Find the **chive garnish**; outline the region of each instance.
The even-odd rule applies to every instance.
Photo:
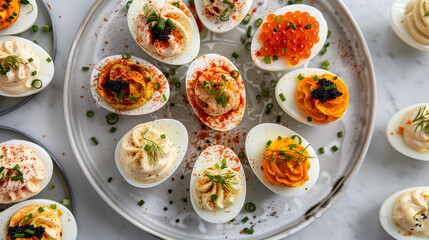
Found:
[[[335,82],[334,84],[332,84],[324,88],[325,91],[333,90],[333,89],[337,88],[337,86]]]
[[[51,190],[56,188],[56,186],[54,185],[52,185],[49,187]]]
[[[39,44],[37,40],[33,40],[33,41],[35,44]]]
[[[14,181],[18,181],[24,178],[23,177],[22,175],[17,175],[19,176],[15,176],[11,177],[11,180]]]
[[[295,31],[297,28],[298,27],[294,24],[292,24],[292,27]]]
[[[238,155],[239,158],[244,158],[245,157],[245,153],[244,152],[240,152]]]
[[[167,25],[173,30],[177,29],[176,28],[174,24],[170,18],[168,18],[166,22]]]
[[[231,77],[235,79],[241,74],[236,70],[234,70],[230,72]]]
[[[271,80],[270,83],[270,87],[275,88],[277,84],[277,81],[273,80]]]
[[[243,232],[247,234],[253,234],[254,232],[254,230],[248,228],[244,228]]]
[[[91,137],[90,141],[91,140],[95,145],[98,145],[98,141],[95,137]]]
[[[230,8],[234,8],[234,3],[233,3],[228,0],[226,0],[222,1],[230,6]]]
[[[114,133],[116,130],[116,128],[115,127],[111,127],[109,131],[110,133]]]
[[[324,147],[320,147],[319,150],[318,150],[320,154],[323,154],[325,152]]]
[[[272,142],[273,141],[269,140],[266,145],[269,146],[270,146]]]
[[[180,3],[178,2],[173,2],[172,5],[178,8],[180,8]]]
[[[243,20],[243,21],[244,24],[248,24],[249,23],[251,19],[251,15],[250,14],[246,14],[246,15]]]
[[[258,94],[257,96],[256,94],[256,98],[258,101],[262,99],[262,96]]]
[[[256,205],[254,203],[250,202],[248,203],[246,203],[244,207],[247,212],[254,212],[256,209]]]
[[[276,55],[274,55],[273,58],[273,60],[278,60],[278,56]]]
[[[33,76],[37,75],[37,71],[34,71],[31,73],[32,75]]]
[[[216,194],[212,194],[211,196],[211,200],[216,200],[218,196]]]
[[[247,33],[247,37],[249,37],[249,39],[252,35],[252,26],[248,26]]]
[[[251,42],[247,42],[245,45],[245,49],[248,51],[251,51]]]
[[[335,144],[331,149],[334,153],[335,152],[339,150],[339,146],[338,148]]]
[[[113,178],[111,177],[109,177],[107,181],[107,182],[111,182]]]
[[[258,27],[263,23],[263,19],[262,18],[258,18],[255,22],[255,26]]]
[[[16,233],[18,234],[14,234],[13,237],[14,239],[19,238],[24,238],[25,237],[25,233]]]
[[[280,93],[279,96],[282,101],[282,102],[286,101],[286,98],[283,93]]]
[[[52,26],[48,25],[43,25],[42,30],[45,32],[51,32],[52,30]]]
[[[269,55],[267,56],[265,56],[264,59],[264,63],[267,64],[271,64],[271,56]]]
[[[279,123],[281,122],[281,115],[278,115],[276,118],[276,122]]]
[[[329,30],[328,30],[327,37],[328,39],[331,35],[331,31]]]
[[[228,21],[229,20],[229,16],[220,16],[220,20],[224,22]]]
[[[130,6],[133,1],[131,0],[127,2],[126,5],[126,9],[128,10]]]
[[[167,102],[167,98],[165,94],[162,95],[162,96],[165,102],[166,100]]]
[[[232,55],[233,58],[237,59],[239,56],[236,52],[233,52]]]
[[[42,212],[46,211],[41,207],[39,207],[38,210],[38,212],[42,213]]]
[[[279,135],[277,139],[280,140],[283,138],[280,136]]]
[[[146,144],[144,148],[144,150],[148,152],[149,150],[150,152],[151,146]]]
[[[264,89],[262,92],[262,96],[267,97],[269,97],[269,90],[268,89]]]
[[[163,31],[165,28],[165,24],[166,24],[165,20],[161,19],[159,19],[158,22],[157,26],[158,30]]]
[[[138,204],[140,207],[146,202],[144,200],[140,200],[138,203]]]
[[[285,52],[283,53],[287,52],[287,48],[282,48],[282,52]]]
[[[159,90],[160,88],[160,84],[157,82],[155,82],[154,85],[154,90]]]
[[[26,228],[25,233],[26,233],[32,236],[36,233],[32,230],[28,229],[27,230]]]
[[[48,57],[46,60],[48,63],[53,61],[52,60],[52,59]]]
[[[33,88],[38,89],[42,88],[43,84],[41,80],[40,79],[36,79],[32,81],[31,84]]]
[[[34,61],[33,58],[29,58],[28,61],[29,62],[33,62]]]
[[[295,141],[299,140],[298,141],[298,145],[299,143],[301,146],[302,142],[302,138],[301,137],[297,135],[294,135],[290,137]]]
[[[119,116],[116,114],[114,113],[110,113],[105,116],[105,117],[107,124],[112,125],[116,124],[119,120]]]
[[[317,75],[315,75],[311,78],[315,79],[313,80],[316,81],[319,79]]]
[[[310,122],[312,122],[312,118],[309,116],[308,118],[307,116],[307,121]]]
[[[241,220],[243,222],[241,223],[246,223],[249,219],[247,216]]]
[[[56,204],[52,204],[51,203],[50,208],[56,210],[57,206]]]
[[[337,135],[339,138],[343,137],[343,132],[341,131],[337,133]]]
[[[160,135],[161,140],[162,139],[165,139],[167,137],[165,136],[167,135],[164,134]]]
[[[321,51],[321,55],[322,55],[326,54],[327,50],[326,48]]]
[[[32,28],[33,32],[38,32],[39,30],[39,29],[38,25],[33,25]]]
[[[276,27],[272,30],[274,30],[274,32],[278,32],[278,28]]]
[[[305,29],[311,29],[311,24],[309,24],[305,26]]]
[[[297,77],[299,80],[303,80],[305,77],[301,72]]]
[[[71,205],[71,200],[69,199],[63,199],[62,202],[62,204],[66,206]]]
[[[272,109],[273,108],[273,104],[271,103],[269,104],[268,104],[266,108],[268,109]]]
[[[125,53],[122,53],[122,58],[129,59],[131,58],[131,54],[127,52],[123,52]]]
[[[85,66],[81,68],[83,69],[81,70],[87,71],[91,68],[87,66]]]
[[[325,66],[329,66],[330,64],[328,60],[326,60],[321,63]]]

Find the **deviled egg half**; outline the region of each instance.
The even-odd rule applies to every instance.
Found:
[[[194,165],[190,181],[191,197],[191,202],[194,209],[199,216],[205,221],[213,223],[224,223],[229,221],[236,217],[244,205],[246,193],[246,180],[243,167],[237,155],[230,149],[221,145],[217,145],[206,148],[202,151]]]
[[[178,121],[173,119],[159,119],[152,122],[143,123],[137,125],[122,137],[118,143],[115,152],[115,160],[117,168],[125,180],[130,184],[136,187],[143,188],[149,188],[160,184],[170,177],[179,166],[183,159],[187,150],[188,144],[188,134],[184,125]]]
[[[0,144],[0,203],[4,204],[22,201],[34,196],[43,190],[51,180],[53,172],[53,165],[52,160],[48,152],[38,145],[24,140],[10,140]]]
[[[392,146],[394,148],[399,152],[407,156],[418,160],[429,161],[429,103],[421,103],[404,108],[399,111],[392,117],[388,123],[386,130],[387,139]]]
[[[285,70],[299,66],[311,60],[323,47],[327,38],[328,30],[327,23],[322,14],[318,9],[307,5],[299,4],[294,4],[282,8],[267,16],[266,20],[257,30],[252,40],[251,51],[252,58],[255,64],[261,69],[269,71],[280,71]]]
[[[188,69],[186,79],[186,88],[189,101],[195,113],[202,122],[214,130],[223,131],[228,131],[236,127],[240,122],[244,114],[246,101],[245,88],[243,80],[240,73],[236,67],[229,59],[217,54],[208,54],[200,57],[193,61]]]
[[[26,39],[13,36],[0,36],[0,95],[8,97],[22,97],[34,94],[46,88],[52,81],[54,74],[54,64],[48,53],[38,45]]]
[[[142,115],[151,113],[156,111],[166,104],[170,95],[170,89],[166,78],[162,72],[150,63],[142,59],[132,56],[128,52],[121,55],[116,55],[107,57],[100,61],[94,68],[91,74],[90,83],[92,95],[98,104],[109,111],[124,115]]]
[[[0,212],[0,239],[10,240],[15,239],[26,239],[63,240],[75,240],[77,237],[77,227],[75,219],[71,211],[66,207],[61,204],[51,200],[43,199],[32,199],[14,205],[2,212]]]
[[[410,46],[419,50],[425,51],[429,51],[429,0],[397,0],[392,4],[390,19],[391,25],[394,31],[398,37]]]
[[[306,193],[312,188],[318,179],[319,171],[319,162],[316,153],[308,141],[293,131],[281,125],[270,123],[264,123],[258,125],[251,129],[246,138],[245,148],[249,163],[256,176],[270,190],[277,194],[289,197],[295,197]]]
[[[420,240],[429,237],[429,187],[425,186],[414,187],[398,191],[386,199],[380,208],[379,215],[380,222],[385,231],[391,236],[396,239]]]
[[[216,33],[221,33],[229,31],[239,25],[249,11],[251,7],[253,0],[195,0],[195,7],[199,18],[205,27],[209,30]]]
[[[275,92],[276,99],[281,108],[290,116],[296,120],[307,125],[314,126],[319,126],[331,123],[339,120],[345,113],[347,109],[349,101],[349,96],[348,89],[344,82],[336,75],[328,71],[314,68],[302,68],[290,72],[286,74],[277,82]]]
[[[157,60],[168,64],[177,65],[182,65],[191,62],[198,54],[200,46],[200,37],[197,24],[192,14],[185,4],[180,0],[134,0],[129,7],[128,14],[128,26],[132,36],[138,45],[148,54]]]
[[[7,35],[13,35],[21,33],[32,27],[36,20],[37,19],[38,11],[36,0],[21,1],[19,0],[7,0],[1,1],[0,10],[0,36]]]

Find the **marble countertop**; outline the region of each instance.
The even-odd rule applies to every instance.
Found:
[[[429,163],[408,158],[395,151],[388,143],[385,136],[386,125],[391,116],[401,108],[417,103],[428,102],[429,78],[429,54],[414,49],[405,44],[394,34],[389,22],[389,17],[392,0],[381,0],[377,1],[365,0],[360,1],[344,0],[361,29],[367,42],[374,62],[377,80],[377,106],[375,127],[371,145],[364,163],[356,177],[341,199],[321,217],[309,226],[288,238],[296,240],[303,239],[390,239],[381,226],[378,219],[378,213],[381,203],[391,194],[401,189],[415,186],[426,185],[429,181]],[[63,0],[45,0],[51,5],[53,17],[56,24],[58,50],[55,63],[56,69],[54,80],[50,86],[21,108],[0,118],[0,124],[14,127],[30,134],[47,146],[59,160],[68,174],[75,195],[76,213],[80,239],[124,239],[155,239],[132,225],[117,214],[102,200],[89,183],[78,165],[69,143],[65,125],[62,99],[64,73],[69,50],[76,31],[86,12],[94,1],[82,0],[67,1]]]

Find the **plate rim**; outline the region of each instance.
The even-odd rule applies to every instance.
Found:
[[[363,50],[361,50],[368,65],[367,67],[370,78],[369,86],[368,90],[371,97],[371,109],[369,115],[369,122],[368,127],[364,133],[364,140],[361,150],[358,155],[357,160],[352,167],[347,176],[341,177],[333,186],[331,191],[316,207],[311,209],[311,211],[306,218],[293,226],[280,232],[271,234],[267,239],[280,239],[292,235],[312,223],[321,216],[328,209],[340,199],[355,177],[364,161],[370,145],[375,125],[376,99],[376,80],[373,62],[370,53],[369,49],[361,30],[350,12],[341,0],[330,0],[329,3],[333,5],[337,5],[343,12],[350,23]],[[71,81],[72,67],[80,39],[84,31],[98,8],[105,0],[96,0],[89,9],[85,17],[81,23],[77,31],[70,49],[65,72],[63,95],[63,103],[66,127],[69,140],[77,161],[87,179],[95,190],[106,203],[114,210],[125,219],[137,227],[156,237],[166,239],[175,239],[161,232],[148,227],[141,223],[135,220],[122,210],[119,205],[114,202],[100,186],[92,175],[77,147],[77,140],[72,131],[71,113],[69,106],[70,93],[66,90]]]

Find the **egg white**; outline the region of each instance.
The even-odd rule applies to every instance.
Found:
[[[29,0],[29,4],[27,5],[20,3],[20,11],[19,15],[17,19],[12,25],[5,29],[1,30],[0,31],[0,36],[7,35],[13,35],[21,33],[25,31],[31,27],[35,22],[37,18],[38,13],[38,9],[37,5],[36,0]],[[30,4],[32,4],[33,6],[33,11],[31,11],[32,8]]]
[[[23,38],[14,36],[0,36],[0,41],[16,40],[19,44],[26,44],[30,46],[30,47],[39,58],[40,62],[40,67],[38,72],[35,78],[42,80],[42,87],[39,89],[32,88],[24,93],[15,95],[4,92],[0,87],[0,96],[11,97],[23,97],[31,95],[41,91],[47,87],[51,82],[53,78],[54,74],[54,61],[48,62],[47,63],[46,59],[51,58],[49,54],[42,48],[38,45],[33,42]]]
[[[288,12],[292,12],[297,11],[308,12],[312,16],[316,18],[319,23],[319,33],[318,35],[320,39],[318,43],[314,44],[311,50],[311,54],[309,58],[301,61],[296,65],[291,66],[286,62],[284,58],[280,58],[274,61],[272,59],[271,64],[266,64],[263,57],[257,57],[256,54],[263,46],[262,42],[259,38],[262,31],[262,23],[256,32],[253,38],[251,46],[251,53],[253,61],[258,67],[264,70],[271,71],[281,71],[293,68],[300,66],[309,61],[318,54],[324,45],[326,41],[328,32],[328,26],[326,21],[321,12],[317,9],[308,5],[300,4],[296,4],[292,5],[286,6],[274,12],[275,15],[283,15]],[[267,21],[264,19],[264,23]]]
[[[28,200],[14,205],[2,212],[0,212],[0,238],[6,237],[7,231],[11,217],[20,209],[30,205],[36,204],[40,204],[48,206],[52,204],[57,204],[57,210],[62,210],[62,216],[61,214],[60,219],[62,226],[62,240],[75,240],[77,237],[77,227],[75,219],[73,215],[69,209],[61,204],[51,200],[45,199],[31,199],[33,200]]]
[[[203,1],[204,0],[195,0],[195,7],[199,18],[205,27],[210,31],[217,33],[222,33],[227,32],[231,30],[240,24],[246,15],[249,11],[251,7],[253,0],[245,0],[245,2],[243,6],[235,13],[233,14],[238,14],[236,15],[244,17],[236,20],[232,19],[231,15],[228,21],[222,21],[218,19],[214,21],[203,14],[204,9],[205,11],[205,7]]]
[[[122,141],[129,132],[126,134],[119,140],[115,150],[115,162],[118,169],[123,178],[130,184],[136,187],[141,188],[150,188],[159,185],[170,177],[180,165],[186,153],[188,145],[188,135],[186,127],[179,121],[172,119],[157,119],[157,120],[150,122],[145,123],[152,126],[156,129],[166,134],[170,138],[174,145],[178,150],[178,156],[174,164],[173,168],[167,176],[161,180],[153,183],[143,183],[139,181],[127,174],[123,165],[120,160],[121,156]]]
[[[152,53],[147,51],[141,46],[142,50],[152,57],[159,61],[163,62],[167,64],[176,65],[182,65],[191,62],[198,54],[200,47],[200,37],[198,27],[195,19],[192,15],[191,20],[193,26],[192,37],[191,41],[183,53],[179,54],[169,57],[163,57],[156,53]],[[133,0],[132,4],[129,7],[127,19],[128,23],[128,27],[135,41],[138,35],[136,34],[140,31],[137,24],[134,20],[136,18],[143,12],[143,6],[149,2],[148,0]],[[165,0],[157,0],[156,3],[165,3]],[[186,6],[181,0],[177,0],[181,5]]]
[[[241,72],[236,67],[230,60],[223,56],[218,54],[207,54],[202,56],[201,56],[193,61],[189,67],[187,72],[186,79],[186,88],[187,92],[191,87],[190,82],[196,77],[195,74],[197,71],[201,71],[203,69],[208,69],[212,67],[212,63],[222,61],[225,66],[229,66],[231,70],[235,70],[240,72],[240,75],[235,79],[240,86],[242,82],[244,87],[244,85]],[[234,121],[226,123],[225,127],[221,128],[211,121],[207,121],[199,116],[192,103],[191,106],[198,117],[204,124],[213,129],[219,131],[228,131],[236,127],[240,122],[244,114],[244,109],[241,114],[237,122]],[[243,89],[243,93],[240,93],[241,96],[244,97],[244,103],[246,98],[245,93],[245,89]],[[189,95],[187,95],[190,102]]]
[[[217,145],[206,148],[203,152],[201,152],[193,168],[190,181],[190,197],[192,205],[197,214],[204,220],[211,223],[224,223],[229,221],[236,217],[239,213],[243,207],[245,201],[246,195],[246,179],[243,167],[240,161],[236,162],[226,157],[220,153],[219,149],[226,148],[225,151],[227,151],[229,156],[234,156],[237,160],[238,158],[235,153],[230,149],[226,147],[220,145]],[[233,205],[223,209],[210,211],[201,209],[198,205],[197,201],[193,193],[194,187],[197,180],[197,175],[204,172],[204,170],[213,167],[216,163],[220,163],[225,157],[228,168],[229,167],[235,168],[238,167],[241,169],[238,172],[242,180],[242,188],[243,192],[239,200]]]
[[[309,122],[306,115],[302,111],[296,101],[297,86],[300,80],[296,77],[300,74],[302,74],[306,77],[310,77],[314,75],[319,75],[328,74],[337,75],[333,73],[322,69],[312,68],[301,68],[292,71],[286,74],[277,82],[275,90],[275,95],[277,102],[282,109],[290,116],[296,120],[304,124],[311,126],[324,126],[334,123],[320,124],[313,121]],[[286,99],[283,103],[279,95],[283,93]],[[341,119],[340,117],[337,121]]]
[[[264,123],[256,126],[250,130],[246,137],[245,147],[248,160],[253,171],[260,181],[269,189],[275,193],[283,196],[294,197],[302,195],[309,191],[317,181],[319,173],[319,162],[316,153],[308,141],[298,134],[290,129],[278,124],[270,123]],[[315,157],[308,160],[311,165],[309,171],[308,169],[309,180],[299,187],[288,187],[273,185],[263,180],[263,172],[261,168],[262,162],[264,157],[265,147],[268,141],[273,141],[280,136],[284,138],[294,136],[292,135],[297,135],[301,137],[302,141],[301,145],[305,147],[308,146],[307,150],[310,156]]]
[[[169,98],[170,94],[170,89],[167,80],[164,75],[160,70],[150,63],[144,60],[137,57],[132,56],[129,60],[135,63],[139,62],[141,66],[149,68],[149,70],[154,69],[157,75],[162,77],[156,81],[160,83],[161,88],[159,90],[155,90],[151,99],[145,103],[145,104],[138,108],[130,110],[120,110],[113,107],[107,102],[98,94],[97,89],[98,79],[104,66],[109,62],[115,60],[123,58],[121,55],[114,55],[105,58],[101,60],[98,64],[94,66],[90,79],[90,83],[91,91],[92,95],[98,104],[107,110],[116,113],[124,115],[143,115],[151,113],[156,111],[164,106],[167,102]],[[167,99],[165,102],[162,96],[164,93]],[[166,89],[161,87],[166,84]],[[159,101],[154,100],[159,98]]]
[[[394,238],[396,239],[419,240],[426,238],[421,238],[414,235],[404,237],[403,233],[405,233],[405,229],[397,225],[393,219],[393,211],[394,205],[397,199],[402,193],[421,189],[425,190],[429,190],[429,187],[423,186],[419,187],[414,187],[401,190],[393,194],[386,199],[381,206],[379,213],[379,219],[382,226],[387,233]],[[398,233],[399,230],[402,233]]]
[[[409,33],[404,22],[405,17],[405,13],[407,5],[410,1],[411,0],[396,0],[393,4],[391,9],[390,18],[390,22],[393,29],[397,36],[403,41],[410,46],[416,49],[424,51],[429,51],[429,45],[426,45],[419,42],[414,39]]]
[[[419,106],[425,105],[425,102],[420,104],[416,104],[402,109],[395,114],[389,121],[386,128],[386,135],[387,139],[393,148],[394,148],[399,152],[406,156],[419,160],[425,161],[429,161],[429,152],[421,153],[415,150],[410,148],[404,143],[403,136],[397,133],[399,127],[402,123],[405,115],[411,110]],[[393,135],[390,134],[393,132]]]
[[[45,179],[43,180],[40,191],[32,194],[25,198],[17,201],[3,202],[0,201],[1,204],[11,203],[23,201],[38,194],[39,193],[47,186],[52,178],[53,170],[53,164],[52,159],[47,151],[38,145],[34,143],[28,141],[22,140],[13,139],[2,143],[0,143],[0,145],[5,145],[6,147],[13,144],[20,144],[24,145],[33,150],[37,157],[40,159],[44,166]]]

